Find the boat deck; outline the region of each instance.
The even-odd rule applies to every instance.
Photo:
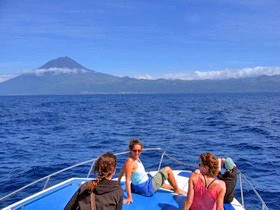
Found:
[[[137,194],[133,194],[133,202],[132,204],[124,205],[123,208],[125,210],[145,210],[148,208],[147,207],[152,210],[177,210],[182,209],[186,196],[173,193],[171,191],[163,189],[160,189],[153,195],[151,200],[151,197],[145,197]],[[187,191],[188,189],[188,179],[192,172],[188,171],[183,171],[175,170],[173,171],[179,186],[184,190]],[[224,204],[224,209],[227,210],[243,209],[244,208],[239,208],[240,206],[241,205],[237,202],[237,204],[235,200],[232,204]],[[151,172],[151,174],[155,174],[157,172]],[[125,192],[125,198],[126,196],[126,190]],[[232,207],[236,205],[236,208]],[[122,186],[123,188],[124,190],[124,186]]]
[[[32,210],[36,209],[47,210],[53,210],[63,209],[72,196],[82,183],[90,180],[86,178],[72,178],[63,182],[31,196],[18,202],[3,209],[3,210],[12,209],[19,209]],[[175,194],[167,190],[161,189],[151,197],[145,197],[137,194],[133,194],[133,204],[124,204],[123,207],[124,210],[143,210],[149,209],[154,210],[158,209],[165,210],[177,210],[182,208],[186,196]],[[186,171],[174,171],[175,176],[179,186],[186,191],[188,186],[188,178],[192,172]],[[237,210],[243,209],[236,199],[232,204],[225,204],[225,210]],[[125,185],[123,179],[121,185],[125,191]],[[126,190],[124,194],[126,198]],[[154,172],[150,172],[153,174]]]

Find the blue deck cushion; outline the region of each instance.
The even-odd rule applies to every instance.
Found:
[[[168,191],[163,190],[159,189],[152,197],[147,197],[136,194],[133,193],[133,203],[131,204],[124,204],[123,206],[123,210],[145,210],[149,209],[154,210],[154,209],[169,210],[175,210],[182,209],[184,201],[186,198],[186,196],[174,194]],[[127,197],[125,191],[125,198]]]
[[[63,209],[73,195],[79,187],[80,183],[83,182],[88,181],[88,179],[75,179],[70,182],[65,183],[65,184],[53,189],[46,192],[34,198],[22,203],[18,205],[11,209],[17,209],[32,210],[36,209],[45,210],[50,210]]]
[[[235,210],[231,204],[224,204],[224,210]]]
[[[186,177],[190,177],[192,173],[191,172],[183,171],[177,174],[180,176]]]

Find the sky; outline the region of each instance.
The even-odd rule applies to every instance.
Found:
[[[280,74],[280,0],[143,0],[139,1],[135,0],[50,0],[46,1],[30,0],[0,0],[0,81],[22,72],[38,68],[50,60],[64,56],[70,57],[82,65],[92,70],[117,76],[127,76],[136,78],[155,79],[159,78],[174,79],[217,79],[266,74],[271,75]]]

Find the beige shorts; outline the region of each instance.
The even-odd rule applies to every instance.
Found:
[[[152,178],[152,184],[155,191],[157,191],[164,183],[164,182],[168,177],[166,170],[163,168],[155,174]]]

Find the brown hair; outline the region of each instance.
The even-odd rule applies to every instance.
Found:
[[[95,173],[98,175],[97,178],[89,182],[88,182],[87,186],[88,190],[93,191],[96,187],[98,183],[104,179],[109,177],[114,173],[116,168],[117,160],[116,156],[112,153],[111,152],[107,152],[99,157],[95,162],[95,165],[93,171]]]
[[[129,143],[129,150],[132,150],[135,145],[140,145],[142,150],[144,147],[142,142],[138,139],[134,138],[135,139],[131,139]]]
[[[219,170],[218,158],[213,154],[209,152],[208,153],[204,153],[200,155],[200,160],[201,162],[204,166],[208,166],[209,168],[208,172],[204,175],[211,177],[215,177],[218,174]]]

